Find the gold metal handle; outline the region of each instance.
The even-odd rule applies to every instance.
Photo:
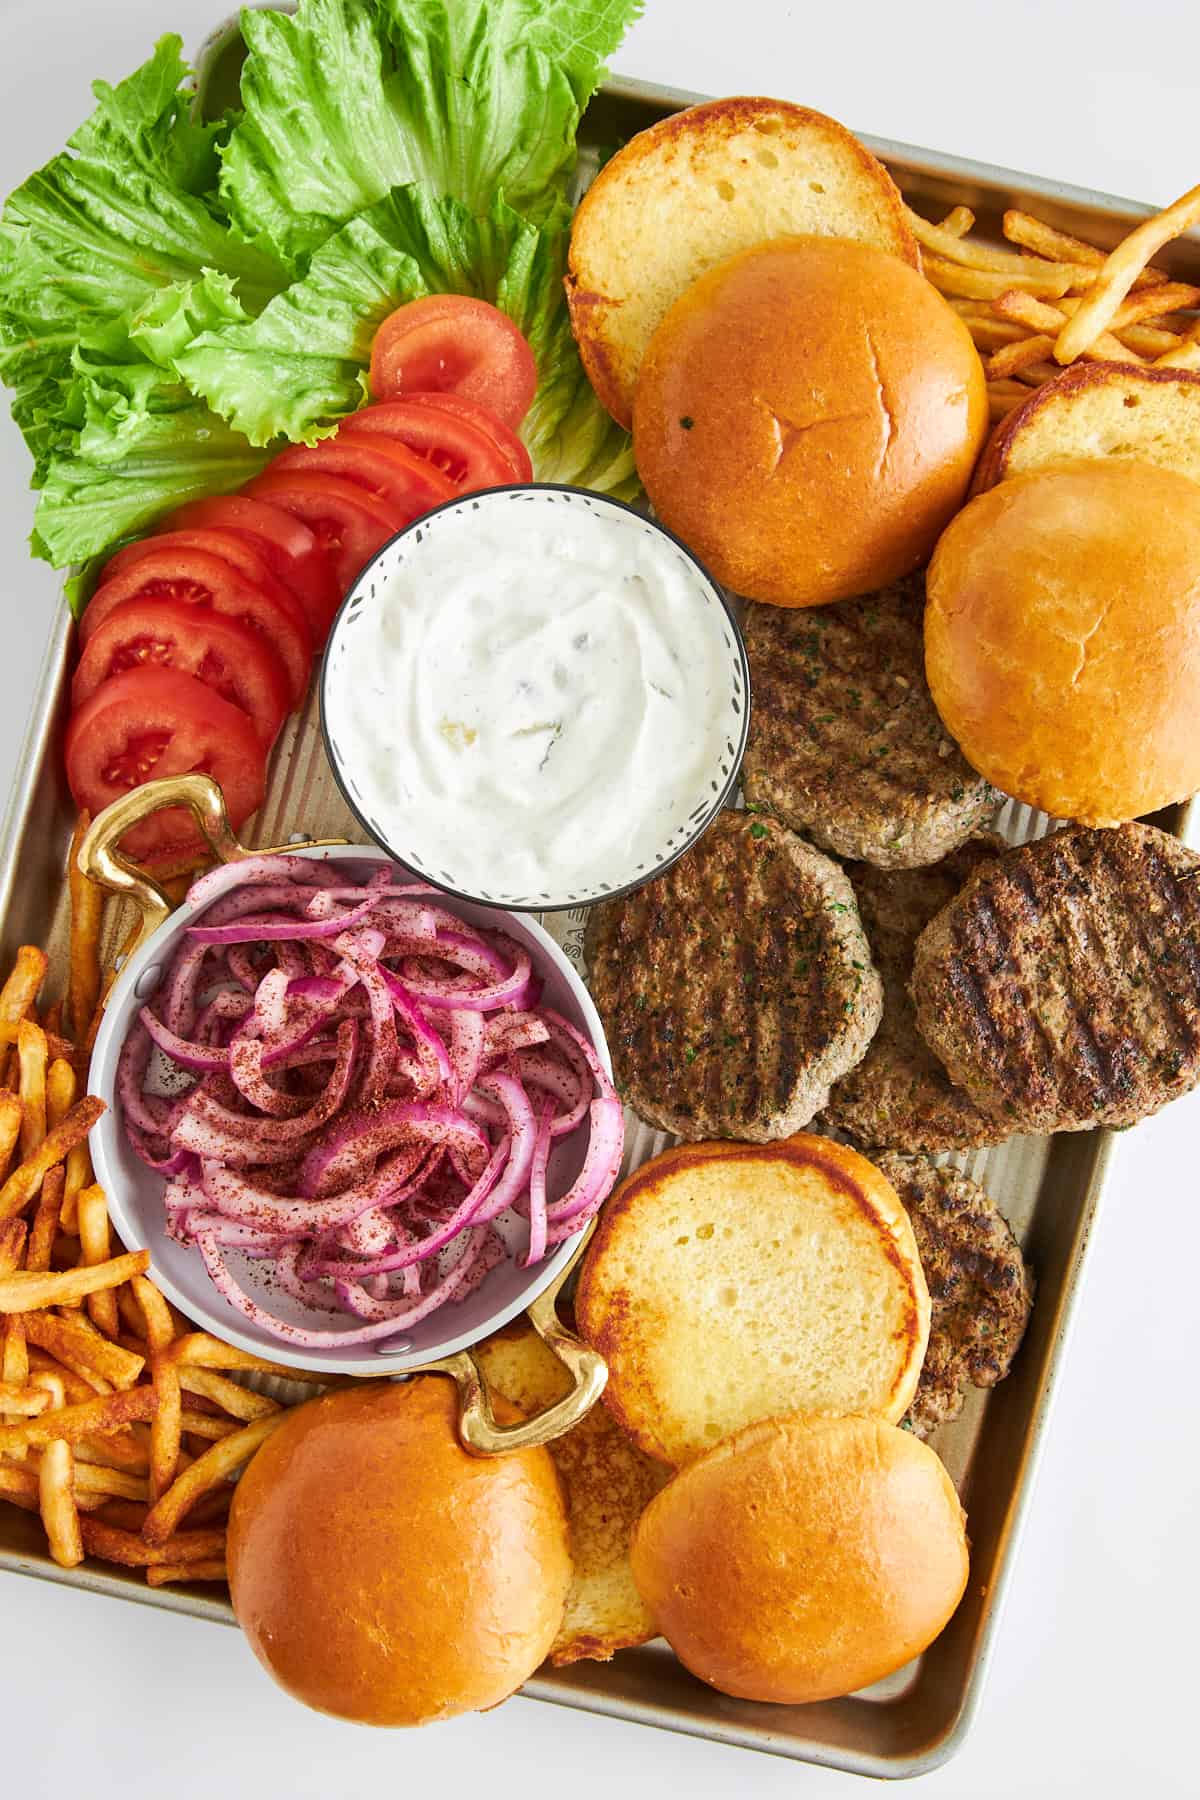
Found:
[[[599,1399],[607,1382],[608,1368],[602,1356],[581,1341],[563,1325],[557,1311],[557,1299],[594,1229],[589,1225],[571,1259],[548,1288],[526,1310],[530,1324],[571,1375],[572,1387],[566,1395],[536,1416],[507,1426],[497,1422],[484,1373],[471,1349],[426,1366],[451,1375],[457,1384],[459,1400],[459,1437],[465,1448],[479,1456],[493,1456],[547,1443],[565,1434],[582,1420]]]
[[[79,847],[76,864],[81,872],[104,888],[131,898],[141,911],[141,924],[130,954],[134,955],[170,914],[172,907],[161,887],[148,872],[120,853],[118,843],[129,830],[160,811],[173,806],[186,806],[218,860],[224,864],[272,851],[254,851],[243,845],[232,830],[220,785],[210,776],[192,773],[149,781],[109,805],[96,817]],[[277,847],[281,849],[302,848],[315,843],[344,844],[345,839],[327,839]]]

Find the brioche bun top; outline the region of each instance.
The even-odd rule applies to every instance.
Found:
[[[570,1573],[565,1513],[553,1465],[542,1447],[490,1458],[469,1455],[457,1441],[457,1388],[446,1378],[429,1374],[400,1383],[374,1382],[330,1393],[297,1408],[263,1446],[238,1484],[229,1524],[228,1567],[233,1607],[255,1653],[285,1690],[315,1709],[358,1722],[389,1726],[414,1725],[496,1705],[525,1681],[547,1655],[562,1619]]]
[[[679,1659],[698,1677],[726,1694],[757,1701],[799,1705],[851,1693],[897,1670],[926,1647],[951,1617],[966,1587],[968,1559],[963,1513],[948,1474],[934,1452],[910,1434],[877,1419],[800,1414],[753,1423],[683,1469],[649,1505],[635,1531],[631,1563],[640,1592]]]
[[[928,573],[925,639],[928,682],[940,715],[972,766],[1004,792],[1051,815],[1097,826],[1122,824],[1200,790],[1200,482],[1150,463],[1115,459],[1076,461],[1004,481],[972,500],[942,536]]]
[[[907,575],[924,562],[966,493],[987,426],[986,389],[980,360],[963,322],[916,270],[874,246],[827,238],[779,239],[730,258],[696,281],[668,311],[643,359],[634,402],[634,449],[640,476],[662,522],[681,536],[721,582],[747,597],[788,606],[813,606],[873,591]]]

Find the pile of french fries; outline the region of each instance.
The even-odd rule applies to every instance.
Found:
[[[328,1378],[273,1365],[190,1328],[147,1277],[148,1253],[125,1253],[113,1242],[104,1190],[94,1181],[86,1139],[104,1104],[79,1092],[80,1077],[121,952],[106,971],[99,960],[102,895],[74,868],[79,832],[71,850],[71,950],[65,1000],[38,1018],[37,1001],[47,974],[47,957],[37,947],[23,946],[0,992],[0,1478],[0,1499],[41,1515],[52,1556],[67,1568],[89,1555],[144,1572],[148,1584],[225,1580],[226,1522],[236,1474],[287,1414],[281,1403],[232,1379],[251,1371],[312,1385]]]
[[[1172,280],[1151,261],[1167,243],[1200,222],[1200,190],[1197,186],[1162,212],[1141,222],[1110,254],[1016,209],[1004,213],[1003,235],[1016,249],[1008,250],[971,236],[976,220],[969,207],[957,206],[937,225],[908,210],[909,223],[921,246],[924,273],[962,317],[984,360],[992,420],[1000,419],[1029,398],[1031,392],[1080,359],[1172,369],[1200,370],[1200,287]]]

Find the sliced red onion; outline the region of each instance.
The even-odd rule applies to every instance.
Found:
[[[133,1025],[119,1056],[117,1072],[117,1093],[126,1119],[151,1137],[164,1135],[169,1121],[170,1107],[163,1098],[144,1092],[143,1086],[153,1044],[144,1024],[138,1019]]]
[[[382,1154],[401,1145],[418,1143],[443,1147],[452,1140],[462,1147],[464,1154],[485,1163],[491,1150],[485,1133],[461,1112],[445,1105],[399,1101],[386,1104],[369,1113],[356,1113],[342,1117],[333,1133],[307,1155],[300,1176],[300,1192],[313,1197],[338,1192],[346,1183],[360,1178],[361,1171]]]
[[[546,1043],[550,1037],[549,1027],[536,1014],[522,1011],[504,1011],[489,1015],[485,1021],[486,1041],[484,1054],[488,1057],[504,1058],[523,1048]]]
[[[371,1322],[390,1320],[394,1329],[413,1325],[453,1297],[463,1285],[483,1251],[490,1234],[483,1228],[472,1227],[461,1237],[463,1248],[452,1269],[416,1301],[407,1299],[376,1301],[355,1281],[343,1278],[335,1281],[335,1290],[341,1303],[358,1317]]]
[[[414,997],[428,1005],[445,1008],[469,1006],[473,1010],[484,1012],[519,1003],[530,982],[532,970],[529,953],[512,939],[501,940],[511,949],[513,964],[511,971],[505,972],[502,958],[488,946],[479,947],[455,934],[439,933],[437,953],[457,963],[471,958],[477,973],[484,977],[484,985],[464,986],[457,977],[434,978],[406,965],[401,973],[405,986]]]
[[[190,944],[185,940],[173,958],[155,1001],[156,1008],[171,1031],[183,1037],[190,1036],[194,1028],[196,1013],[196,993],[203,964],[208,953],[207,946]]]
[[[483,1015],[469,1010],[451,1009],[446,1013],[447,1031],[446,1047],[450,1067],[455,1104],[461,1105],[469,1094],[480,1071],[486,1043],[486,1022]]]
[[[321,860],[287,853],[272,852],[268,855],[249,856],[240,860],[233,866],[222,864],[200,876],[192,885],[187,896],[188,905],[197,911],[234,888],[238,890],[265,884],[277,887],[285,878],[298,886],[333,886],[342,879],[334,866]]]
[[[182,1067],[190,1071],[202,1071],[229,1066],[229,1052],[225,1047],[209,1045],[182,1038],[170,1030],[148,1006],[143,1006],[138,1013],[138,1018],[150,1037],[166,1055]]]
[[[237,1035],[231,1043],[227,1052],[230,1077],[239,1091],[251,1104],[272,1117],[295,1117],[307,1110],[308,1100],[302,1095],[290,1094],[274,1085],[268,1077],[263,1066],[263,1045],[260,1039]]]
[[[624,1115],[620,1101],[613,1095],[594,1100],[590,1107],[591,1133],[583,1167],[566,1195],[548,1208],[548,1218],[552,1231],[569,1224],[577,1231],[606,1198],[618,1176],[624,1149]]]
[[[393,1221],[382,1207],[376,1206],[363,1213],[336,1233],[338,1245],[349,1254],[360,1259],[369,1260],[390,1251],[396,1242]]]
[[[224,1216],[264,1230],[274,1230],[282,1236],[303,1235],[311,1239],[335,1232],[374,1208],[395,1204],[415,1189],[422,1169],[423,1147],[389,1156],[366,1182],[323,1200],[298,1199],[276,1195],[250,1182],[213,1158],[201,1162],[203,1200]]]
[[[430,1065],[435,1075],[435,1082],[446,1083],[451,1080],[452,1070],[450,1056],[444,1041],[428,1022],[412,997],[399,980],[386,969],[381,969],[380,974],[386,986],[393,1006],[416,1048],[418,1056],[423,1064]]]
[[[530,1168],[528,1198],[529,1226],[529,1244],[523,1266],[530,1267],[541,1261],[545,1255],[547,1228],[547,1209],[546,1176],[551,1143],[551,1125],[554,1109],[552,1100],[545,1100],[539,1110],[534,1149]]]
[[[586,1117],[592,1089],[592,1081],[586,1065],[572,1066],[536,1049],[520,1050],[512,1060],[515,1073],[525,1084],[552,1094],[563,1103],[563,1111],[555,1114],[551,1124],[551,1136],[556,1139],[576,1130]]]
[[[359,1268],[348,1268],[332,1259],[309,1264],[309,1270],[318,1275],[346,1274],[357,1279],[364,1275],[387,1274],[427,1260],[438,1253],[470,1225],[474,1224],[498,1179],[507,1155],[506,1143],[502,1142],[493,1153],[482,1173],[458,1206],[429,1236],[409,1242],[374,1257]]]
[[[531,1105],[520,1083],[513,1077],[497,1071],[480,1080],[478,1085],[486,1097],[497,1101],[504,1109],[512,1142],[504,1173],[478,1217],[479,1224],[495,1218],[521,1198],[528,1183],[536,1139],[536,1123]]]

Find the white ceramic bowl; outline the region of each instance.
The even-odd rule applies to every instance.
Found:
[[[119,1053],[139,1008],[156,990],[183,931],[201,915],[185,903],[150,937],[116,979],[95,1044],[89,1086],[109,1108],[90,1135],[96,1177],[105,1188],[114,1227],[129,1250],[149,1249],[153,1280],[189,1319],[233,1345],[288,1365],[351,1375],[406,1373],[475,1344],[514,1318],[544,1291],[576,1253],[578,1236],[567,1239],[541,1264],[525,1270],[514,1257],[492,1270],[478,1288],[459,1304],[451,1302],[415,1326],[405,1337],[406,1348],[298,1349],[258,1329],[222,1297],[209,1278],[198,1251],[168,1237],[162,1195],[165,1181],[142,1163],[128,1143],[115,1090]],[[472,925],[499,927],[529,947],[535,972],[542,977],[544,1001],[589,1037],[606,1069],[612,1071],[602,1026],[588,993],[561,949],[534,919],[452,899],[447,907]],[[230,1252],[230,1267],[247,1291],[282,1318],[312,1325],[313,1316],[263,1281],[260,1264]],[[582,1128],[555,1150],[547,1177],[550,1200],[564,1194],[582,1164],[587,1131]],[[369,869],[393,858],[373,846],[302,847],[293,853]],[[527,1241],[527,1226],[506,1214],[496,1225],[519,1250]],[[226,866],[228,888],[238,885],[237,862]],[[318,1315],[322,1328],[337,1329],[337,1316]],[[347,1315],[346,1330],[356,1323]]]

